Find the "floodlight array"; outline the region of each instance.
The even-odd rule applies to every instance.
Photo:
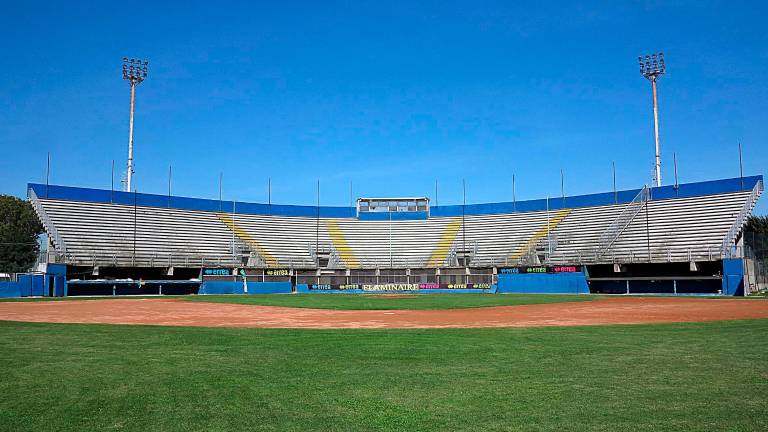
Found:
[[[130,81],[133,83],[139,83],[146,79],[148,70],[148,61],[144,60],[124,57],[122,69],[123,75],[123,79]]]
[[[661,53],[642,56],[638,57],[641,74],[648,79],[653,79],[665,73],[666,68],[663,51]]]

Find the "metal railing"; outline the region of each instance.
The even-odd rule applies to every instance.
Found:
[[[34,210],[40,219],[54,247],[57,257],[62,258],[65,262],[67,258],[67,250],[65,242],[60,236],[55,226],[50,219],[33,189],[29,189],[29,198]]]
[[[319,256],[326,255],[328,258],[327,268],[345,268],[346,264],[336,249],[336,248],[330,245],[319,245],[308,243],[307,248],[308,253],[314,264],[318,263]]]
[[[763,181],[758,181],[753,188],[750,195],[740,210],[728,232],[723,240],[720,253],[727,257],[737,257],[736,250],[736,240],[740,232],[763,190]]]
[[[670,247],[664,246],[651,248],[650,253],[647,248],[637,249],[612,249],[609,254],[602,253],[597,249],[583,249],[572,252],[559,252],[552,255],[546,260],[536,265],[573,265],[596,264],[643,263],[659,263],[705,261],[716,261],[730,257],[721,252],[719,247],[711,245],[698,247]],[[506,266],[531,265],[524,262],[511,262],[502,256],[483,259],[482,263],[488,263],[496,267]],[[736,253],[741,253],[741,248],[736,248]]]
[[[639,212],[646,206],[650,196],[650,191],[646,184],[629,204],[628,203],[619,215],[606,229],[601,235],[597,242],[597,250],[600,255],[608,253],[611,249],[616,241],[624,231],[631,223]]]
[[[466,243],[466,245],[462,242],[455,241],[449,250],[443,265],[454,266],[459,265],[459,252],[463,253],[466,258],[468,253],[468,259],[467,264],[471,263],[477,254],[478,245],[476,240],[471,240]]]

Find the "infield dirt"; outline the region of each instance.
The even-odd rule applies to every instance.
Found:
[[[279,328],[462,328],[566,326],[690,322],[768,318],[768,300],[630,297],[598,299],[594,301],[442,310],[331,310],[184,301],[180,299],[126,299],[76,300],[60,302],[16,302],[0,303],[0,320],[34,322],[123,324],[181,326]]]

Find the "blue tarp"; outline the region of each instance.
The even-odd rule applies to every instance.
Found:
[[[589,288],[586,279],[586,274],[580,271],[575,273],[557,273],[535,274],[498,274],[498,287],[497,292],[502,293],[530,293],[543,294],[547,293],[554,294],[589,294]]]
[[[6,281],[0,281],[0,298],[9,298],[22,297],[22,288],[21,284],[17,281],[10,282]]]
[[[199,294],[245,294],[242,281],[204,281],[200,287]],[[292,286],[291,282],[248,282],[248,294],[280,294],[278,293],[288,294],[292,292]]]
[[[723,262],[723,267],[722,290],[723,295],[733,296],[744,295],[744,265],[742,259],[725,259]]]
[[[371,291],[360,289],[348,289],[342,290],[338,289],[320,290],[314,290],[308,289],[307,285],[297,286],[297,293],[303,293],[326,294],[367,294],[371,295],[382,294],[417,294],[421,295],[432,294],[468,294],[472,293],[477,294],[492,294],[496,293],[496,285],[491,285],[491,289],[423,289],[403,290],[381,291]]]
[[[0,282],[0,297],[18,297],[41,296],[48,296],[47,287],[48,276],[36,273],[18,274],[15,282]],[[54,295],[60,296],[64,295],[63,286],[65,282],[63,279],[59,281],[59,291],[54,291]]]

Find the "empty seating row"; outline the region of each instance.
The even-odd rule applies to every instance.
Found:
[[[126,205],[56,200],[41,200],[44,209],[66,245],[66,258],[68,263],[87,265],[110,264],[126,266],[159,266],[188,265],[192,266],[215,265],[229,265],[240,260],[233,256],[234,234],[217,217],[215,213],[151,207],[135,207]]]
[[[597,250],[599,238],[627,205],[619,204],[557,210],[477,215],[432,217],[424,220],[359,220],[355,218],[338,218],[245,214],[57,199],[36,199],[43,223],[52,224],[66,249],[66,263],[87,265],[176,266],[246,265],[277,267],[315,268],[320,253],[330,251],[330,266],[338,268],[411,268],[456,265],[456,255],[469,254],[471,267],[520,265],[522,258],[545,250],[542,263],[569,264],[616,260],[621,261],[643,260],[672,261],[717,259],[723,240],[750,196],[750,191],[736,192],[651,201],[634,218],[607,250]]]

